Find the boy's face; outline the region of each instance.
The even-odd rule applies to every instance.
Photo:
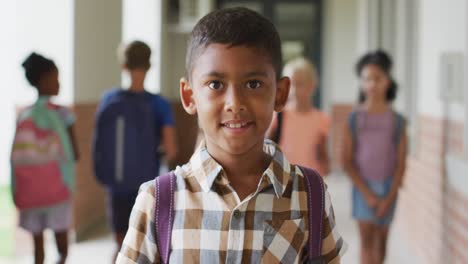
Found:
[[[277,80],[275,71],[270,59],[254,48],[245,46],[230,46],[222,44],[210,44],[196,59],[193,66],[190,82],[182,79],[180,88],[181,96],[184,107],[189,114],[198,114],[199,123],[204,132],[207,145],[212,155],[220,151],[227,154],[236,155],[244,154],[256,148],[263,149],[263,142],[266,131],[270,124],[274,110],[279,111],[283,108],[289,92],[289,78],[284,78]]]

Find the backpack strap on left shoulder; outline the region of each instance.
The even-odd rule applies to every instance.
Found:
[[[323,223],[325,208],[324,210],[325,202],[325,191],[323,179],[315,170],[301,166],[297,166],[302,171],[308,199],[308,217],[309,227],[308,250],[308,257],[309,263],[321,263],[322,242],[323,230]]]
[[[172,229],[174,218],[174,197],[176,176],[173,171],[155,178],[155,213],[154,217],[156,242],[162,263],[168,263],[171,249],[170,245],[171,243]]]

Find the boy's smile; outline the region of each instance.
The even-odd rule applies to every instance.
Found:
[[[263,151],[264,134],[270,124],[273,111],[280,111],[284,105],[289,89],[289,78],[283,78],[277,81],[276,74],[270,59],[256,48],[247,46],[232,46],[221,44],[210,44],[199,54],[194,63],[193,70],[190,74],[190,81],[181,80],[181,95],[184,106],[190,114],[198,114],[199,123],[204,132],[206,142],[208,149],[212,155],[220,151],[232,155],[242,155],[254,151],[258,155],[257,151]]]

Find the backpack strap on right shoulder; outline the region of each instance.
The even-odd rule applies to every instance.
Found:
[[[298,166],[301,170],[304,176],[304,180],[308,199],[308,218],[309,226],[308,251],[308,263],[321,263],[322,247],[323,226],[325,199],[325,190],[322,177],[315,171],[309,168]]]
[[[174,219],[174,197],[176,176],[173,171],[155,178],[155,213],[154,217],[156,242],[162,263],[168,263],[171,249],[170,245],[171,243],[172,227]]]
[[[405,125],[405,121],[404,117],[400,114],[398,112],[394,111],[394,117],[395,123],[394,128],[395,126],[394,137],[394,141],[396,146],[398,146],[399,145],[403,130]]]

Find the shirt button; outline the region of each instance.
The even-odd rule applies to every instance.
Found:
[[[234,213],[234,217],[236,218],[240,218],[241,216],[241,212],[239,210],[235,210]]]

